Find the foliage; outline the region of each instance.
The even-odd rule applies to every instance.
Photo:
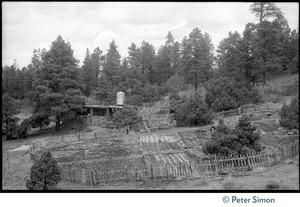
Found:
[[[282,127],[286,127],[288,129],[299,129],[299,97],[297,96],[292,99],[290,104],[288,105],[284,103],[284,104],[281,109],[280,114],[280,124]]]
[[[46,152],[43,152],[40,158],[35,160],[33,165],[31,168],[30,177],[31,178],[26,181],[26,186],[28,190],[53,190],[55,189],[57,184],[61,179],[61,173],[58,167],[58,162],[54,159],[49,151],[44,151]]]
[[[89,96],[94,88],[97,86],[97,82],[98,76],[100,70],[100,66],[103,65],[104,56],[102,55],[102,51],[101,51],[98,46],[91,55],[89,51],[87,48],[86,56],[83,62],[83,64],[81,68],[81,76],[83,80],[83,82],[86,86],[84,92],[86,96]]]
[[[138,112],[136,109],[129,107],[123,107],[122,109],[118,111],[113,115],[113,119],[112,120],[117,126],[118,127],[123,127],[127,126],[134,125],[141,121],[141,117],[139,117]]]
[[[174,41],[174,38],[171,32],[169,31],[166,37],[166,41],[164,45],[159,48],[156,58],[156,65],[154,73],[155,79],[154,77],[155,81],[158,85],[162,85],[165,84],[168,79],[178,71],[180,57],[179,50],[179,43]]]
[[[281,183],[275,180],[271,180],[267,181],[265,188],[267,190],[279,190],[281,187]]]
[[[4,94],[2,94],[2,133],[6,135],[6,139],[17,139],[18,137],[18,130],[17,132],[18,126],[17,124],[19,119],[15,115],[19,113],[19,108],[20,106],[18,105],[16,100],[6,93]]]
[[[284,100],[283,97],[286,96],[297,96],[299,93],[299,77],[298,73],[293,75],[287,75],[276,77],[271,80],[269,80],[265,86],[261,85],[261,86],[256,87],[260,92],[263,98],[264,102],[273,102],[277,103]]]
[[[213,47],[210,36],[206,33],[202,34],[202,32],[198,29],[200,28],[196,28],[189,34],[189,38],[185,37],[182,41],[181,49],[182,57],[181,63],[182,71],[184,77],[187,83],[194,84],[196,92],[199,83],[203,83],[210,79],[210,72],[212,68],[213,58],[212,51],[213,53]]]
[[[47,113],[41,112],[40,113],[36,113],[32,115],[29,119],[30,124],[31,122],[31,127],[34,128],[40,127],[41,130],[42,128],[43,127],[48,126],[50,123],[49,115]]]
[[[104,60],[103,67],[103,72],[106,76],[110,83],[116,84],[116,82],[115,77],[117,76],[120,69],[121,65],[120,59],[121,57],[117,49],[118,47],[115,42],[114,40],[109,44],[109,48]]]
[[[253,103],[257,103],[261,101],[261,97],[258,90],[251,88],[247,88],[243,83],[239,82],[235,82],[235,81],[226,77],[220,77],[216,79],[211,79],[206,86],[206,93],[205,100],[209,107],[215,111],[228,110],[237,108],[244,104]]]
[[[213,118],[213,114],[212,112],[207,106],[200,95],[196,93],[196,94],[188,98],[184,98],[180,100],[175,102],[174,106],[172,108],[174,107],[175,112],[175,116],[174,117],[178,125],[183,126],[190,126],[194,125],[196,126],[200,125],[200,126],[209,124],[211,123]]]
[[[180,97],[178,91],[172,91],[169,97],[169,100],[176,100],[174,101],[179,100],[180,100]]]
[[[203,150],[205,153],[212,154],[218,154],[227,156],[231,154],[234,155],[239,155],[248,153],[252,151],[260,151],[260,145],[258,144],[259,136],[255,131],[256,127],[252,126],[249,116],[243,116],[239,119],[238,123],[233,130],[227,127],[222,119],[220,120],[218,125],[212,135],[212,141],[209,141],[204,145]]]
[[[169,88],[171,90],[178,91],[187,89],[187,87],[184,81],[184,77],[178,74],[174,74],[176,75],[173,75],[166,81],[165,86]]]
[[[84,87],[80,78],[80,72],[77,66],[78,59],[77,61],[73,55],[73,51],[69,42],[66,43],[61,36],[58,36],[56,40],[52,42],[50,50],[46,52],[45,56],[42,59],[42,66],[40,70],[38,70],[37,79],[33,84],[35,89],[30,94],[30,99],[36,103],[35,112],[43,112],[55,116],[56,128],[60,126],[61,121],[65,119],[63,117],[69,118],[66,115],[72,110],[79,110],[85,102],[85,97],[80,94]]]
[[[279,8],[274,4],[276,3],[268,2],[254,2],[250,7],[250,11],[255,14],[255,15],[259,20],[261,22],[269,18],[276,18],[281,20],[282,21],[286,21],[286,20],[283,16],[283,14]]]

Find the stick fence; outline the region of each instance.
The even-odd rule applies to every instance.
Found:
[[[260,152],[237,156],[219,156],[215,155],[214,159],[206,160],[199,162],[190,163],[182,162],[178,162],[173,165],[166,164],[165,166],[161,167],[155,166],[151,164],[145,167],[139,167],[109,168],[104,169],[92,168],[75,168],[60,166],[63,180],[74,183],[78,183],[88,185],[97,185],[107,183],[125,181],[133,182],[144,181],[148,182],[148,181],[160,179],[168,179],[183,178],[187,179],[192,178],[197,178],[205,176],[216,175],[229,170],[240,171],[240,172],[252,170],[259,167],[273,166],[281,163],[288,158],[292,158],[299,155],[299,141],[283,146],[280,152],[276,152],[264,153]]]

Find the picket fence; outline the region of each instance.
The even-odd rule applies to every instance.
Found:
[[[282,105],[283,104],[277,103],[265,103],[261,104],[249,104],[243,105],[240,107],[236,109],[224,111],[220,112],[215,114],[215,117],[220,118],[221,118],[238,115],[244,113],[256,112],[261,111],[277,111],[281,109]]]
[[[230,170],[239,171],[248,171],[259,167],[272,166],[283,162],[288,158],[292,158],[299,155],[299,141],[283,146],[280,152],[260,153],[251,153],[246,155],[222,157],[215,155],[213,159],[210,159],[191,163],[179,162],[175,165],[166,164],[165,167],[157,167],[151,164],[143,168],[138,167],[110,168],[103,169],[93,168],[75,168],[60,166],[62,176],[62,180],[74,183],[78,183],[88,185],[97,185],[107,183],[125,181],[133,182],[144,181],[148,182],[149,181],[159,179],[173,179],[184,178],[186,179],[197,178],[209,175],[218,175]]]
[[[61,135],[60,137],[62,142],[66,143],[67,142],[72,142],[84,140],[95,140],[105,138],[111,138],[122,137],[127,134],[127,128],[118,128],[120,129],[111,130],[111,133],[96,133],[90,134],[78,133],[75,135]]]

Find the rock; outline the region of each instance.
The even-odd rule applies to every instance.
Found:
[[[264,135],[267,133],[265,131],[261,131],[261,134]]]
[[[279,127],[278,130],[283,130],[283,127]]]
[[[288,135],[292,135],[295,134],[291,131],[288,131],[287,134]]]

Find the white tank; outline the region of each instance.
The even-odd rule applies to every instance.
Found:
[[[123,106],[124,105],[125,97],[125,93],[120,91],[118,93],[117,91],[116,100],[116,105],[120,105]]]

